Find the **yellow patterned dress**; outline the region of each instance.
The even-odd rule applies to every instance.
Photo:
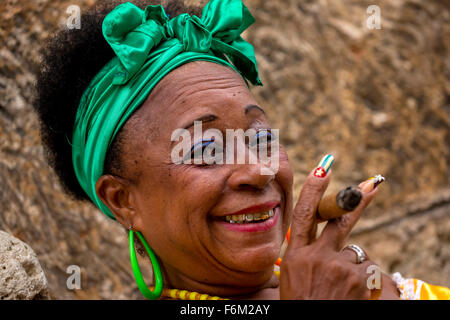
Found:
[[[431,285],[420,280],[412,278],[408,279],[403,278],[400,273],[397,272],[393,274],[392,278],[396,283],[401,295],[399,296],[403,300],[450,300],[450,289],[442,286]]]

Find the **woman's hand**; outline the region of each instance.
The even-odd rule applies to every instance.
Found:
[[[316,239],[317,222],[316,213],[318,205],[330,181],[331,171],[323,178],[314,176],[312,171],[306,180],[295,208],[292,219],[290,241],[281,264],[280,293],[280,299],[370,299],[374,293],[368,287],[367,280],[371,274],[367,272],[367,268],[374,263],[368,259],[360,264],[356,264],[356,254],[350,250],[340,251],[346,245],[350,232],[362,214],[377,192],[368,182],[360,184],[363,197],[360,204],[355,210],[339,218],[328,221],[320,237]],[[392,280],[387,275],[382,275],[382,292],[380,298],[392,299],[399,298]]]

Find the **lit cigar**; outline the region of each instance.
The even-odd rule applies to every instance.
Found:
[[[354,186],[349,186],[349,187],[323,197],[319,204],[317,214],[319,218],[326,220],[337,218],[345,214],[354,210],[358,206],[361,201],[362,197],[362,193],[358,187]],[[372,177],[367,180],[367,183],[370,182],[373,184],[372,190],[376,188],[379,184],[386,180],[382,175],[377,175]]]
[[[327,195],[320,201],[317,213],[320,218],[327,220],[337,218],[349,212],[354,210],[359,204],[362,198],[362,192],[358,188],[353,186],[350,186],[346,188],[334,193]]]

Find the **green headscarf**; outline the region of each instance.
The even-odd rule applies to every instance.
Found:
[[[230,67],[255,85],[262,85],[258,75],[257,65],[253,47],[239,35],[255,21],[242,0],[211,0],[203,9],[201,18],[185,13],[169,20],[162,6],[148,6],[144,11],[129,2],[119,5],[105,17],[102,27],[104,37],[116,55],[94,78],[84,93],[76,115],[72,140],[72,160],[76,176],[81,186],[96,205],[109,217],[114,219],[113,215],[104,203],[98,197],[95,190],[95,184],[103,172],[105,158],[109,147],[117,133],[131,115],[147,98],[154,86],[169,72],[185,63],[197,60],[209,61]]]

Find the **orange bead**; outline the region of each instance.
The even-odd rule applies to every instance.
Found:
[[[281,257],[280,259],[279,257],[276,262],[276,265],[280,266],[280,265],[282,261]]]

